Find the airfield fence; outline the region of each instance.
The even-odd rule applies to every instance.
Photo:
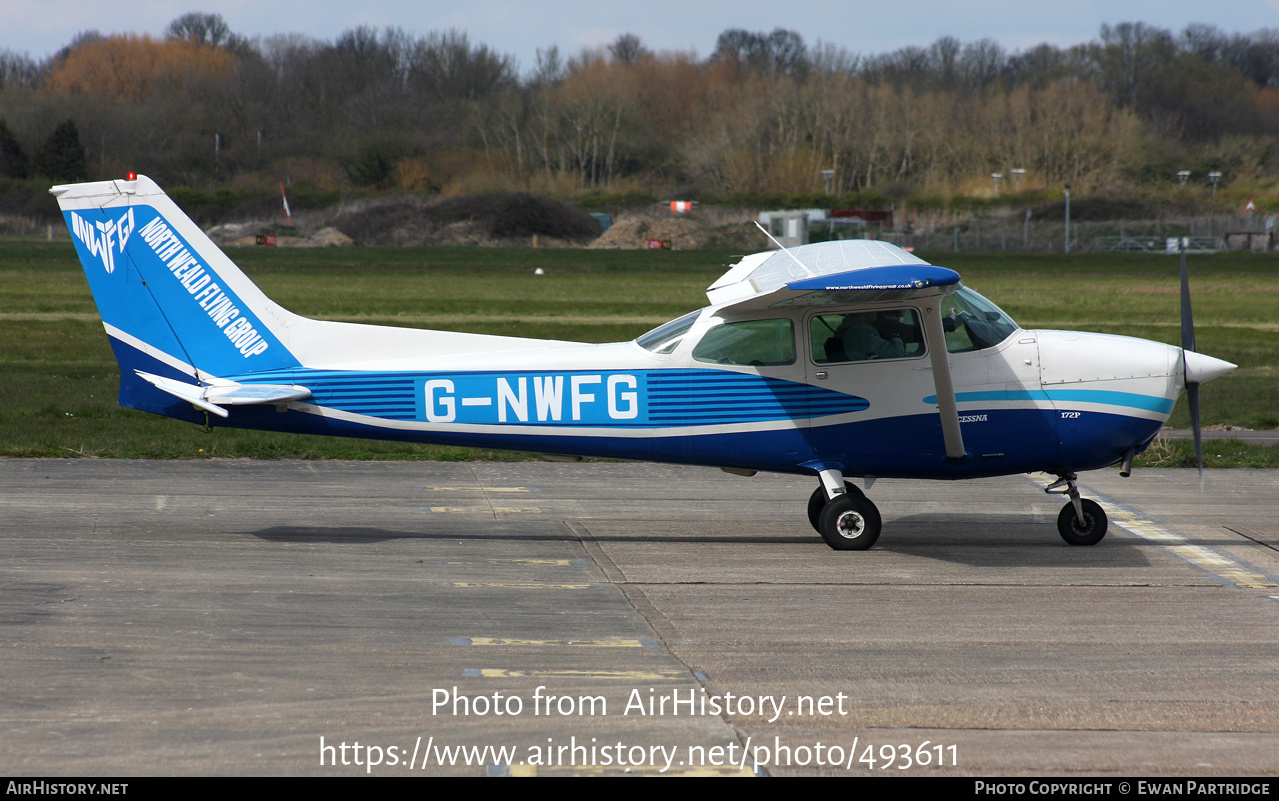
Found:
[[[1223,249],[1222,238],[1209,236],[1181,237],[1143,237],[1121,236],[1119,237],[1096,237],[1095,246],[1099,252],[1152,252],[1179,253],[1184,242],[1185,251],[1193,253],[1214,253]]]
[[[1201,252],[1232,251],[1275,252],[1278,245],[1273,225],[1263,218],[1214,217],[1124,221],[1071,221],[1071,253],[1124,251],[1167,252],[1168,238],[1190,237],[1190,249]],[[910,232],[869,230],[866,235],[902,246],[931,251],[969,251],[978,252],[1005,251],[1059,253],[1064,252],[1064,222],[1020,221],[1005,219],[985,219],[950,225],[918,226]]]

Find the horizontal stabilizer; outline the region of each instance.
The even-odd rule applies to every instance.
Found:
[[[246,385],[233,382],[220,382],[214,385],[203,387],[140,371],[135,371],[138,376],[164,392],[189,402],[198,408],[226,418],[230,413],[221,406],[231,405],[273,404],[305,399],[311,396],[310,389],[297,385],[272,385],[260,384]]]
[[[230,386],[210,386],[205,389],[205,398],[213,403],[231,405],[243,405],[277,403],[308,399],[311,395],[310,389],[297,385],[274,385],[262,384],[244,385]]]

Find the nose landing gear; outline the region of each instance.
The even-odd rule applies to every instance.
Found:
[[[1059,533],[1065,542],[1072,545],[1087,546],[1094,545],[1102,540],[1107,532],[1108,521],[1104,511],[1097,502],[1081,498],[1076,483],[1077,475],[1073,473],[1066,473],[1044,490],[1050,494],[1066,494],[1070,500],[1060,511],[1057,522]]]

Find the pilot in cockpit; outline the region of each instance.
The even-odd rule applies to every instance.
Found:
[[[905,343],[901,332],[895,330],[889,325],[880,326],[881,313],[872,311],[848,314],[837,328],[836,332],[846,358],[851,361],[861,361],[873,359],[887,359],[904,357],[906,353]],[[893,321],[899,326],[908,327],[898,321]]]

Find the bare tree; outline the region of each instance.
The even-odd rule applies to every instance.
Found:
[[[16,88],[33,89],[40,85],[42,69],[38,63],[25,54],[20,54],[6,49],[0,51],[0,91],[9,88]]]
[[[963,87],[970,92],[978,92],[993,84],[1007,69],[1007,58],[1002,48],[991,39],[983,39],[964,46],[959,63],[959,72]]]
[[[633,66],[646,56],[651,55],[651,51],[645,47],[640,37],[634,34],[626,33],[619,36],[613,43],[608,46],[608,50],[613,60],[620,63]]]
[[[198,44],[230,50],[239,50],[248,47],[247,40],[231,31],[221,14],[214,14],[198,12],[191,12],[174,19],[164,31],[167,38],[183,39]]]
[[[1100,85],[1109,90],[1118,102],[1130,107],[1137,105],[1141,91],[1158,70],[1169,63],[1175,50],[1170,32],[1140,23],[1125,22],[1112,26],[1103,23],[1100,33],[1101,45],[1094,49],[1094,61],[1099,72],[1098,77]]]
[[[503,56],[483,45],[472,45],[465,33],[453,30],[443,33],[433,33],[418,43],[412,58],[411,81],[435,97],[463,100],[476,100],[487,97],[515,84],[514,64],[510,56]]]
[[[778,28],[768,34],[752,32],[741,29],[727,29],[719,35],[711,60],[727,60],[739,62],[758,74],[780,73],[802,78],[809,69],[807,50],[801,35],[793,31]]]

